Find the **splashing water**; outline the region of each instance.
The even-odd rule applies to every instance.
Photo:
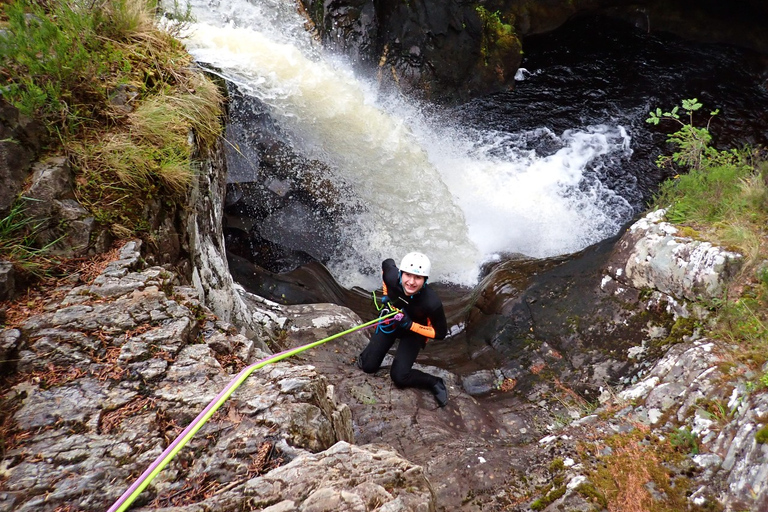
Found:
[[[410,250],[424,251],[433,261],[433,280],[475,285],[480,265],[500,253],[521,253],[538,258],[574,252],[614,234],[633,208],[599,182],[600,168],[608,158],[621,158],[629,153],[629,137],[621,127],[602,125],[556,134],[544,128],[519,134],[468,129],[455,122],[447,123],[432,119],[415,105],[400,98],[382,97],[374,85],[355,77],[343,61],[325,56],[303,29],[303,20],[284,2],[261,1],[257,4],[234,2],[225,5],[192,3],[193,13],[201,21],[193,25],[185,42],[197,61],[208,64],[241,89],[269,106],[273,117],[307,156],[327,162],[335,169],[352,202],[365,206],[356,219],[348,219],[343,237],[358,251],[353,256],[336,255],[327,266],[344,286],[376,287],[379,277],[375,271],[383,257],[398,258]],[[556,149],[544,152],[528,149],[528,139],[540,138]]]

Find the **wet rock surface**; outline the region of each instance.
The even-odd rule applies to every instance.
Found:
[[[325,46],[335,51],[345,53],[368,72],[375,71],[378,82],[391,85],[408,93],[441,102],[455,102],[515,88],[514,79],[526,50],[525,37],[553,31],[576,16],[600,14],[622,24],[627,23],[644,31],[673,33],[695,41],[724,43],[765,52],[768,46],[762,27],[768,17],[765,6],[758,1],[742,2],[737,6],[718,1],[697,3],[650,0],[627,2],[623,0],[554,0],[543,2],[508,0],[485,4],[459,1],[439,2],[412,2],[380,4],[367,0],[301,0],[307,15]]]
[[[649,447],[657,444],[675,448],[658,464],[667,472],[638,491],[647,507],[657,500],[681,509],[764,510],[768,453],[755,434],[768,428],[766,392],[749,384],[756,378],[740,365],[724,374],[719,341],[702,338],[694,327],[707,316],[687,301],[698,296],[717,296],[739,264],[739,256],[671,231],[658,211],[633,224],[622,236],[566,257],[543,260],[512,258],[491,268],[476,291],[436,285],[445,303],[452,336],[428,345],[418,359],[419,368],[442,377],[448,385],[449,405],[439,409],[429,391],[393,387],[388,374],[389,358],[375,375],[364,374],[353,362],[368,340],[370,331],[356,331],[253,373],[140,495],[132,509],[188,511],[293,510],[603,510],[625,498],[595,491],[623,461],[655,460]],[[77,274],[64,281],[20,321],[6,308],[0,343],[2,371],[0,511],[102,511],[111,505],[241,370],[277,351],[333,336],[375,316],[366,290],[343,290],[319,263],[298,266],[288,274],[275,274],[226,256],[222,228],[226,185],[221,160],[204,164],[183,230],[167,215],[158,248],[128,242],[92,279]]]

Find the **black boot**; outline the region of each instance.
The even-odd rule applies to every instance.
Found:
[[[439,407],[444,407],[447,403],[448,399],[448,395],[446,387],[444,382],[442,378],[439,378],[437,383],[432,386],[432,392],[437,402]]]

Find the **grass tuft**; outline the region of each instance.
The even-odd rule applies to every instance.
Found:
[[[58,261],[49,255],[49,250],[58,240],[52,242],[42,247],[37,247],[35,243],[36,236],[46,221],[33,219],[25,214],[27,200],[22,198],[14,203],[6,217],[0,219],[0,258],[8,261],[23,272],[38,277],[44,277],[51,269],[57,265]]]
[[[199,167],[195,159],[205,155],[216,144],[221,133],[222,94],[214,83],[194,68],[189,54],[172,33],[191,20],[188,5],[185,13],[175,1],[171,13],[162,13],[152,0],[53,0],[45,2],[18,0],[1,7],[0,22],[8,35],[0,38],[0,87],[3,97],[25,114],[42,121],[49,127],[54,146],[49,151],[63,151],[69,155],[76,174],[76,196],[98,221],[119,237],[148,235],[148,205],[157,199],[175,205],[183,201]],[[158,28],[158,15],[164,15],[163,21],[168,30]]]

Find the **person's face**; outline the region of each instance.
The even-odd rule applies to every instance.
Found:
[[[425,276],[420,276],[406,272],[402,272],[402,278],[401,278],[404,290],[409,295],[414,295],[423,287],[425,280]]]

